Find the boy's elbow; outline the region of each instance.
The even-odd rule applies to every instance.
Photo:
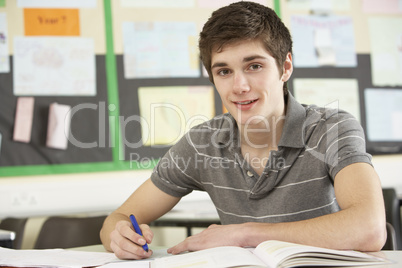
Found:
[[[375,221],[368,225],[365,229],[366,229],[363,236],[364,236],[360,244],[360,251],[373,252],[380,251],[383,247],[385,244],[387,240],[387,233],[386,224],[385,220],[383,221]]]

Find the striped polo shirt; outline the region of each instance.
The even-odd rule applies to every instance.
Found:
[[[195,190],[207,191],[216,208],[222,224],[228,224],[250,222],[287,222],[304,220],[335,212],[340,210],[334,191],[334,178],[341,169],[353,163],[362,162],[371,164],[371,156],[366,153],[364,134],[359,122],[352,115],[340,110],[301,105],[289,94],[287,100],[286,112],[284,126],[277,150],[270,153],[261,177],[253,170],[254,160],[243,156],[240,149],[238,128],[235,119],[229,114],[220,115],[191,129],[178,143],[171,147],[155,168],[151,176],[153,183],[164,192],[176,197],[181,197]],[[269,129],[275,129],[272,124]]]

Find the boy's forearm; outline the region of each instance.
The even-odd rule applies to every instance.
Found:
[[[255,247],[260,243],[267,240],[278,240],[321,247],[343,250],[374,251],[380,251],[386,239],[385,221],[381,216],[377,217],[369,213],[362,215],[366,213],[357,209],[350,209],[307,220],[296,222],[276,223],[272,224],[266,223],[246,223],[248,236],[246,242],[250,246]]]

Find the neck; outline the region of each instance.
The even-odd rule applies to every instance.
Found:
[[[256,124],[250,125],[239,125],[240,134],[242,147],[251,147],[257,149],[268,149],[270,150],[275,149],[276,151],[281,136],[284,124],[285,118],[284,113],[281,117],[273,116],[265,121],[262,121]]]

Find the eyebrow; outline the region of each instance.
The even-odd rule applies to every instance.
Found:
[[[266,60],[267,58],[263,56],[257,55],[253,55],[251,56],[246,57],[241,61],[244,63],[255,60],[256,59],[261,59]],[[219,67],[224,67],[228,66],[228,64],[224,62],[218,62],[214,63],[211,67],[211,69]]]

